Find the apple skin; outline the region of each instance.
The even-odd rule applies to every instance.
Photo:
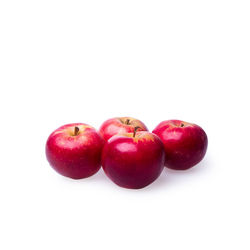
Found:
[[[165,162],[165,166],[171,169],[178,170],[185,170],[190,168],[194,166],[202,160],[206,153],[208,143],[208,139],[206,134],[204,130],[199,126],[195,124],[188,123],[180,120],[168,120],[160,123],[153,131],[154,134],[158,135],[163,142],[165,150],[166,155]]]
[[[164,167],[165,156],[163,144],[159,137],[151,133],[143,131],[140,131],[136,133],[135,137],[133,137],[133,133],[129,133],[116,135],[109,139],[105,144],[102,154],[102,166],[107,176],[115,183],[121,187],[132,189],[140,189],[154,182],[160,175]]]
[[[129,133],[133,133],[135,128],[136,127],[140,127],[136,130],[139,131],[148,131],[148,130],[144,123],[137,119],[130,117],[115,117],[117,118],[113,118],[109,119],[102,124],[99,130],[100,133],[104,139],[106,141],[113,136],[117,134]]]
[[[69,177],[73,179],[79,179],[88,177],[96,173],[100,169],[101,165],[101,154],[104,142],[98,132],[92,127],[86,124],[82,123],[72,123],[60,127],[53,132],[51,134],[47,140],[46,147],[46,153],[47,159],[52,167],[59,173],[64,176]],[[78,133],[75,136],[75,126],[79,129]]]

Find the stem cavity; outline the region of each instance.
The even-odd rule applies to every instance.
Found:
[[[133,137],[135,137],[136,133],[136,131],[141,127],[137,126],[134,128]]]
[[[74,129],[74,136],[77,136],[79,132],[80,128],[79,130],[79,127],[75,126]]]
[[[125,122],[126,125],[129,125],[130,123],[130,119],[127,119]]]

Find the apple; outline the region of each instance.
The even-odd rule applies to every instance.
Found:
[[[69,177],[75,179],[79,179],[88,177],[96,173],[100,169],[101,163],[101,154],[104,142],[98,132],[92,127],[86,124],[82,123],[75,123],[66,125],[60,127],[53,132],[52,132],[47,141],[46,146],[46,153],[47,159],[52,167],[59,173],[64,176]]]
[[[104,139],[106,141],[114,135],[124,133],[133,133],[135,127],[140,127],[136,130],[141,131],[148,131],[147,127],[144,124],[144,123],[137,119],[130,117],[117,117],[108,120],[103,123],[100,128],[100,133]]]
[[[153,131],[153,133],[159,136],[163,142],[166,156],[165,161],[165,166],[172,169],[179,170],[185,170],[190,168],[194,166],[202,160],[205,155],[207,149],[208,141],[207,136],[204,130],[199,126],[195,124],[190,123],[179,120],[168,120],[160,123]]]
[[[165,157],[163,142],[154,134],[144,131],[136,132],[137,127],[133,133],[127,133],[116,135],[109,139],[105,144],[102,154],[102,166],[106,174],[113,182],[122,187],[133,189],[140,189],[150,184],[156,180],[163,170]]]

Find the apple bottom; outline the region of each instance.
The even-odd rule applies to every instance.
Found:
[[[53,156],[51,157],[48,156],[51,167],[58,173],[66,177],[68,177],[74,179],[81,179],[89,177],[95,174],[101,167],[100,163],[100,159],[95,162],[90,162],[87,160],[84,161],[81,157],[81,163],[78,162],[73,160],[67,161],[68,160],[63,160],[59,162],[58,161],[57,159],[53,159]]]
[[[67,124],[53,131],[47,140],[46,145],[46,157],[52,168],[62,175],[68,177],[75,179],[79,179],[88,177],[96,173],[100,169],[101,161],[101,155],[103,144],[103,140],[100,136],[98,132],[92,127],[86,124],[82,123],[74,123],[70,124]]]
[[[186,170],[195,166],[203,159],[206,153],[207,147],[207,137],[205,133],[199,133],[195,134],[188,131],[187,135],[182,135],[182,140],[169,140],[165,141],[163,139],[166,156],[165,165],[168,168],[175,170]]]
[[[198,157],[196,154],[196,157],[198,158],[194,159],[188,156],[186,156],[174,155],[172,152],[171,156],[172,160],[169,159],[165,161],[165,167],[166,167],[173,170],[187,170],[197,165],[204,157],[205,153],[198,154]],[[166,151],[166,158],[169,158],[171,157],[168,157],[168,153]]]
[[[140,168],[140,164],[135,164],[134,162],[130,162],[132,163],[127,164],[126,170],[119,169],[115,171],[111,170],[107,167],[106,169],[104,166],[104,170],[107,176],[116,184],[121,187],[129,189],[140,189],[145,187],[149,185],[155,181],[159,176],[161,173],[163,168],[158,170],[156,174],[153,169],[151,164],[145,165],[146,169],[145,170],[141,169]],[[107,165],[113,163],[107,163]],[[129,173],[127,170],[130,169]]]

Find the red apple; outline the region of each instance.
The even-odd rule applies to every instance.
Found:
[[[102,155],[102,166],[106,174],[113,182],[122,187],[133,189],[140,189],[150,184],[157,179],[157,178],[161,173],[164,167],[165,154],[163,144],[157,135],[147,132],[141,131],[136,133],[128,133],[116,135],[107,141],[104,147]]]
[[[163,142],[165,150],[166,155],[165,162],[165,166],[172,169],[179,170],[184,170],[188,169],[192,167],[201,161],[205,155],[207,149],[208,141],[207,136],[205,132],[202,128],[197,125],[182,121],[178,120],[168,120],[160,123],[153,131],[153,133],[159,136]]]
[[[144,124],[144,123],[137,119],[130,117],[117,117],[108,120],[103,123],[100,128],[100,133],[103,137],[105,141],[106,141],[114,135],[118,134],[127,133],[133,133],[135,127],[140,127],[136,130],[139,131],[148,131],[147,127]]]
[[[96,130],[92,127],[86,124],[80,123],[71,124],[65,125],[55,130],[49,137],[46,144],[46,153],[47,159],[52,167],[59,173],[64,176],[69,177],[75,179],[79,179],[88,177],[96,173],[100,169],[101,163],[101,153],[104,141]]]

